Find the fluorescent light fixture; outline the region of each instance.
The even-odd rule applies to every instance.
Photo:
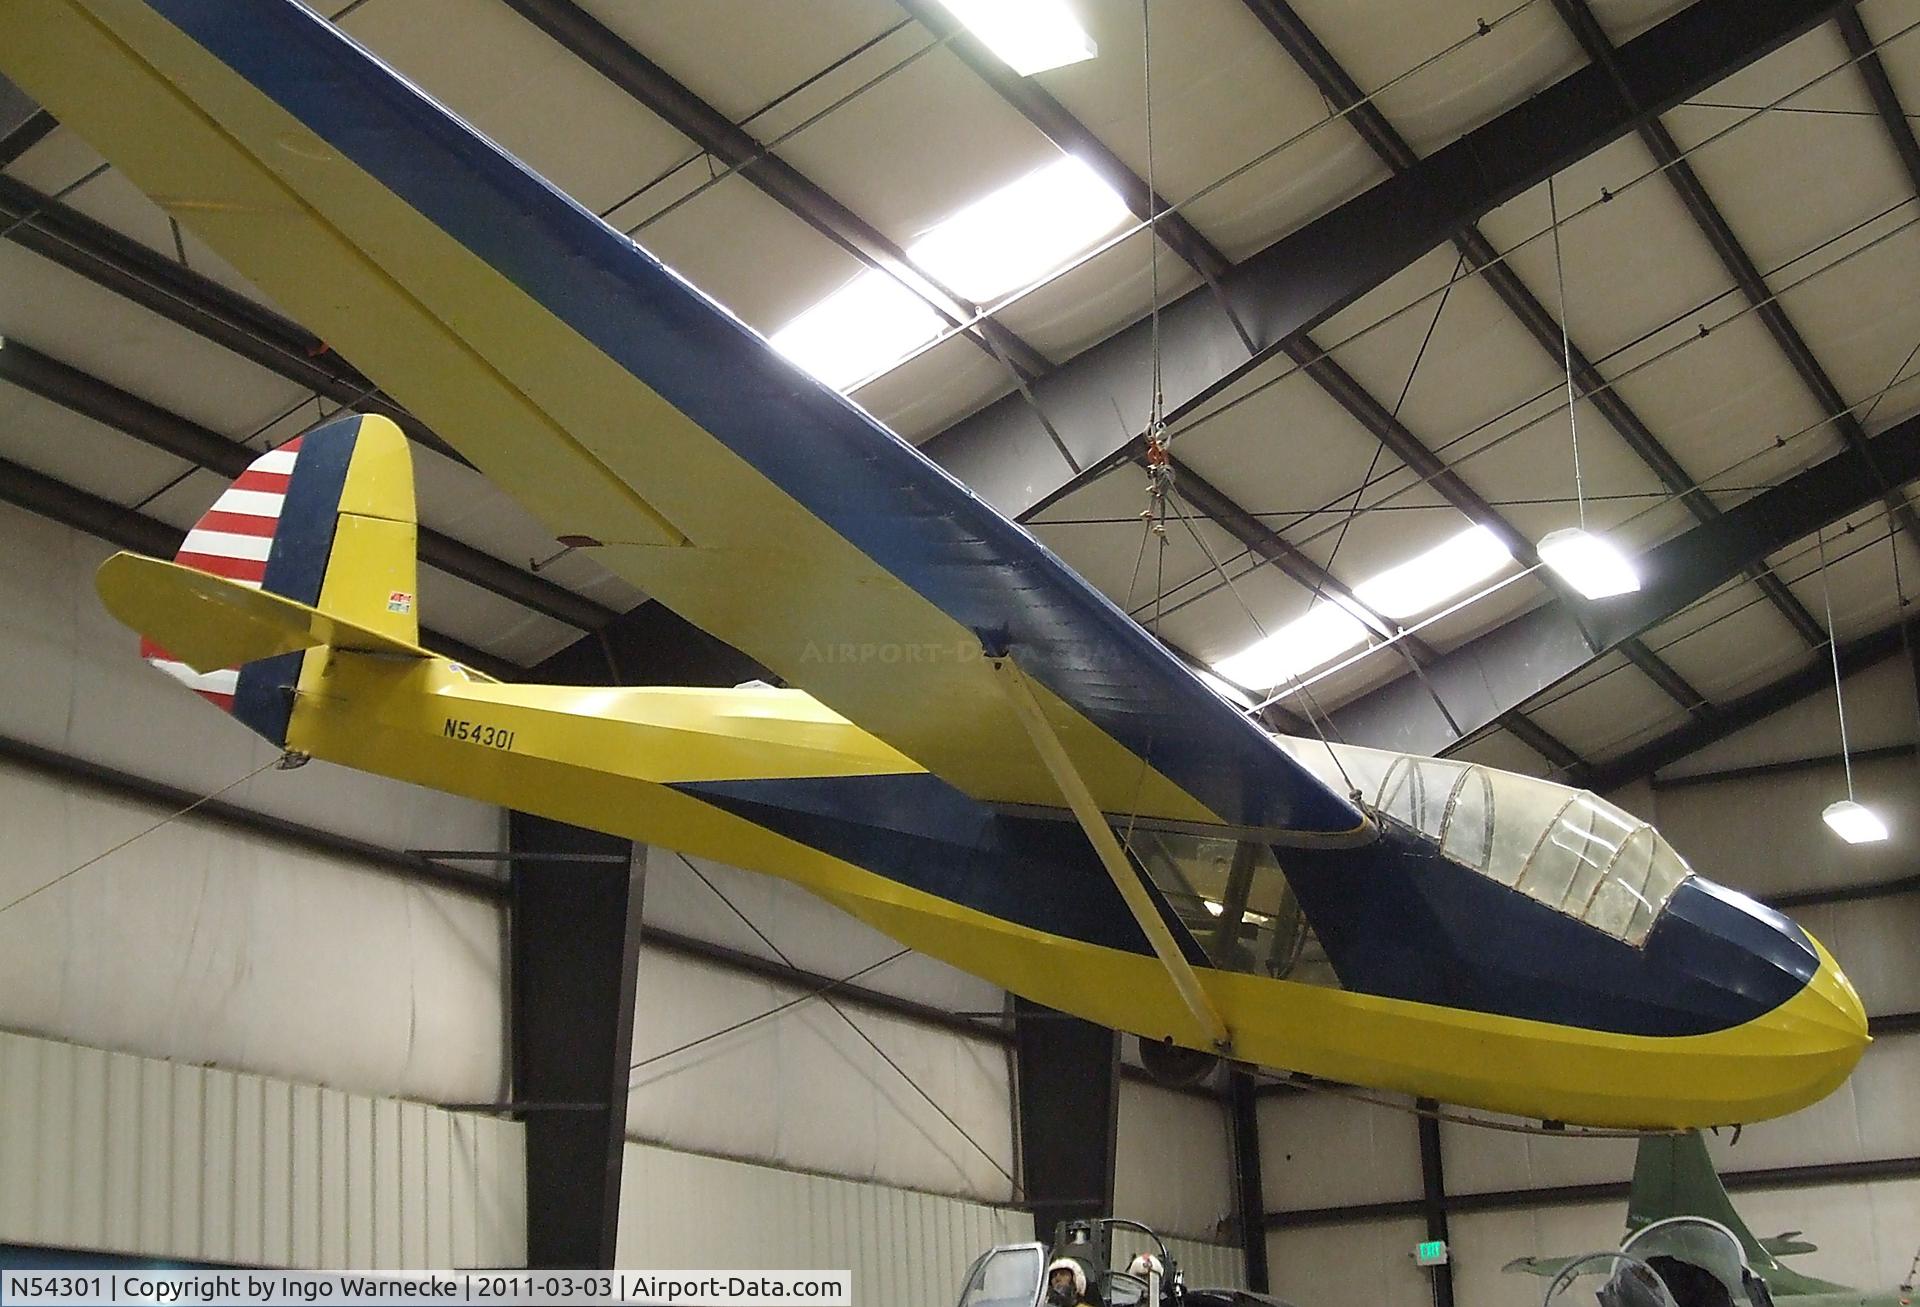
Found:
[[[813,306],[770,337],[773,348],[827,384],[842,391],[881,372],[913,350],[936,337],[944,322],[925,300],[885,274],[867,272]]]
[[[1412,617],[1460,594],[1497,573],[1513,560],[1511,552],[1495,533],[1484,526],[1476,525],[1406,562],[1385,571],[1355,587],[1355,596],[1372,611],[1394,618]]]
[[[1078,157],[1065,156],[981,198],[940,222],[907,248],[908,258],[937,282],[977,304],[1033,282],[1062,265],[1126,222],[1131,214],[1117,193]]]
[[[1870,808],[1851,799],[1833,802],[1823,812],[1823,819],[1832,830],[1848,843],[1857,844],[1884,841],[1890,836],[1886,825]]]
[[[1202,900],[1205,909],[1209,914],[1215,917],[1219,917],[1223,915],[1224,911],[1224,905],[1219,902],[1208,899]]]
[[[1061,0],[940,0],[967,29],[1022,77],[1090,59],[1098,53],[1096,44]]]
[[[1637,591],[1640,587],[1639,575],[1630,560],[1605,538],[1580,528],[1566,528],[1550,533],[1539,541],[1537,549],[1542,561],[1585,598],[1596,599]]]
[[[1217,673],[1231,682],[1254,689],[1267,690],[1321,666],[1365,642],[1368,628],[1353,614],[1334,603],[1322,602],[1249,648],[1213,665]]]

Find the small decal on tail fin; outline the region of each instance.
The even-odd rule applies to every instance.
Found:
[[[387,608],[389,612],[404,614],[410,612],[413,606],[413,595],[408,592],[395,590],[388,595]]]

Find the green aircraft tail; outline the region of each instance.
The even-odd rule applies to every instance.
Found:
[[[1676,1216],[1701,1216],[1725,1225],[1740,1242],[1747,1264],[1765,1280],[1776,1298],[1848,1291],[1845,1286],[1803,1275],[1781,1264],[1778,1257],[1815,1251],[1817,1246],[1802,1239],[1798,1230],[1763,1239],[1756,1237],[1737,1213],[1710,1158],[1703,1133],[1692,1131],[1680,1135],[1645,1137],[1640,1144],[1629,1197],[1627,1229],[1630,1234],[1658,1220]]]
[[[1685,1215],[1706,1217],[1725,1226],[1738,1238],[1749,1265],[1764,1273],[1780,1269],[1767,1242],[1756,1238],[1737,1213],[1711,1161],[1703,1135],[1698,1130],[1681,1134],[1646,1137],[1640,1143],[1628,1202],[1627,1229],[1630,1234],[1658,1220]]]

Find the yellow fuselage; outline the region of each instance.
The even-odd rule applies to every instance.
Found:
[[[312,756],[790,879],[899,941],[1018,994],[1102,1024],[1155,1038],[1188,1028],[1189,1018],[1154,957],[1037,931],[941,898],[785,836],[674,786],[716,781],[915,775],[923,769],[800,691],[773,689],[590,688],[499,684],[474,679],[444,660],[393,659],[319,648],[307,653],[286,744]],[[1822,948],[1818,973],[1796,996],[1759,1018],[1709,1034],[1655,1037],[1612,1033],[1213,969],[1199,974],[1233,1036],[1232,1055],[1247,1062],[1523,1115],[1602,1125],[1679,1127],[1746,1121],[1779,1115],[1818,1100],[1846,1079],[1866,1040],[1859,998]]]

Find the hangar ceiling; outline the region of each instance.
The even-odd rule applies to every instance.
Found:
[[[1354,739],[1466,750],[1499,765],[1607,784],[1625,782],[1812,690],[1830,626],[1853,666],[1899,655],[1920,527],[1904,489],[1920,472],[1920,117],[1920,0],[1518,0],[1495,13],[1461,1],[1191,0],[1170,4],[1074,0],[1097,58],[1018,77],[931,0],[648,0],[358,0],[324,7],[342,28],[768,336],[865,275],[935,323],[905,359],[857,382],[850,396],[962,477],[1198,665],[1223,663],[1332,595],[1362,618],[1365,642],[1309,668],[1275,720],[1326,712]],[[0,106],[0,497],[128,545],[161,550],[205,509],[236,465],[344,405],[398,413],[361,373],[266,300],[75,137],[15,95]],[[511,674],[611,629],[646,598],[552,538],[410,418],[419,453],[424,608],[446,649]],[[929,231],[1069,154],[1117,196],[1116,223],[1039,277],[981,296],[922,266]],[[1400,617],[1367,606],[1368,581],[1478,524],[1513,558],[1469,593]],[[1642,556],[1650,587],[1632,602],[1581,600],[1538,564],[1535,543],[1583,517]],[[1150,412],[1156,336],[1179,510],[1144,567],[1146,476],[1137,462]],[[1569,389],[1585,501],[1576,505]]]

